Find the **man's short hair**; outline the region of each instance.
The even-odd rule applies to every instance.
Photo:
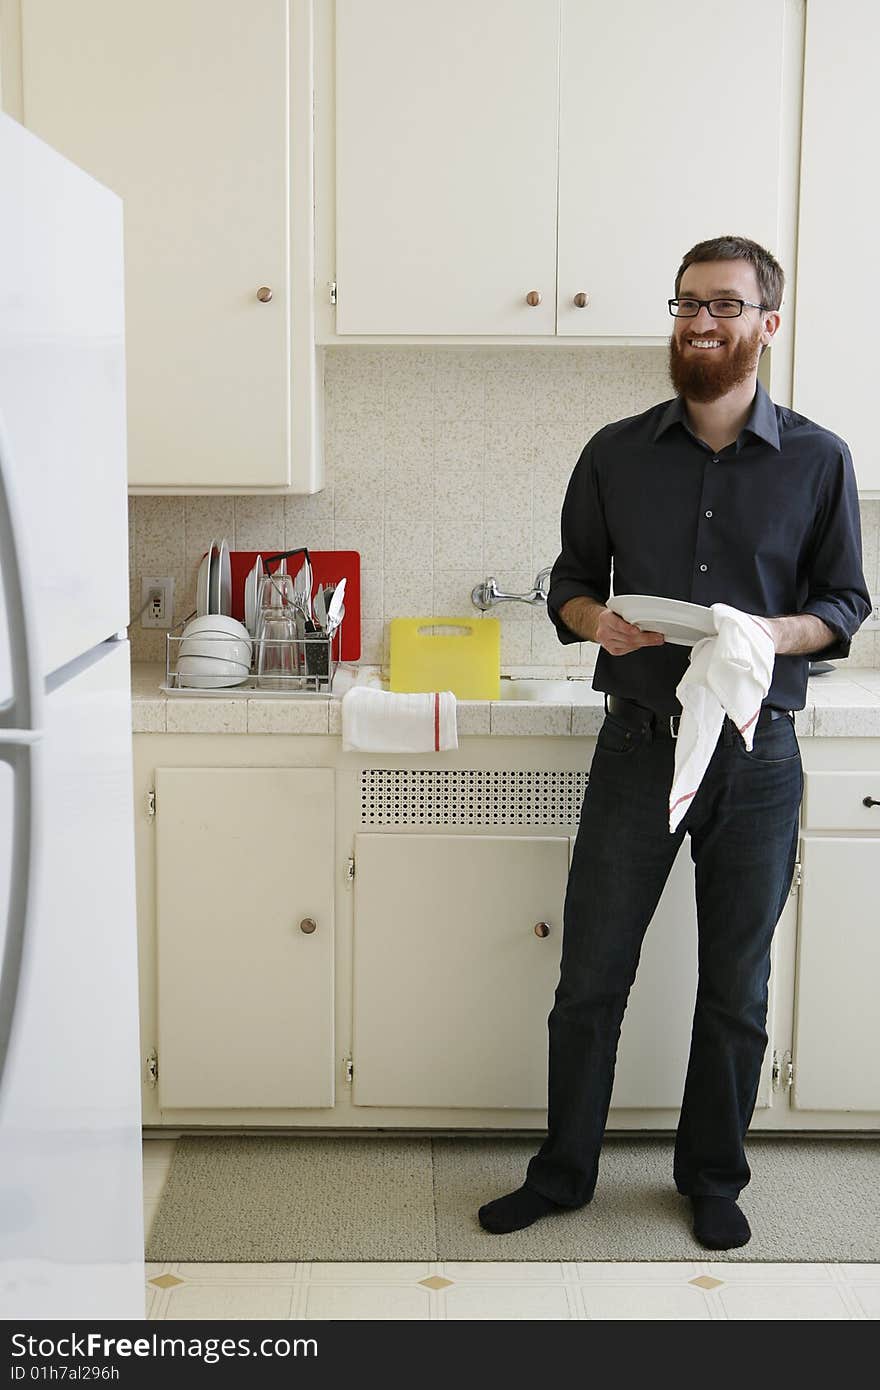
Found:
[[[760,302],[769,309],[779,309],[782,301],[785,279],[783,270],[771,253],[755,242],[746,238],[734,236],[725,236],[699,242],[686,253],[675,279],[675,296],[679,294],[680,284],[685,270],[694,263],[724,260],[745,259],[754,267],[760,292]]]

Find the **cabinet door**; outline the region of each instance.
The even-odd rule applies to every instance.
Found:
[[[364,834],[356,836],[354,955],[354,1101],[355,1105],[544,1108],[547,1094],[547,1019],[558,977],[568,859],[568,838],[413,834]],[[549,924],[549,936],[535,934],[538,922]]]
[[[569,840],[549,838],[367,834],[356,837],[354,961],[355,995],[353,1100],[360,1105],[545,1109],[547,1102],[547,1020],[559,975],[563,908],[569,864]],[[693,866],[685,840],[645,937],[638,973],[624,1016],[611,1108],[679,1110],[688,1058],[697,976],[697,938]],[[771,1104],[771,1048],[766,1049],[757,1102],[759,1108]],[[544,920],[550,925],[549,937],[535,936],[534,923]],[[774,1026],[771,989],[767,1032]]]
[[[340,334],[553,334],[555,327],[558,0],[355,0],[336,0],[336,329]],[[534,289],[543,302],[531,308],[525,298]]]
[[[801,903],[798,941],[792,1102],[793,1108],[832,1111],[880,1111],[880,1028],[878,1024],[877,983],[880,978],[880,935],[878,931],[877,886],[880,875],[880,839],[808,837],[803,839]]]
[[[159,768],[156,774],[159,1096],[162,1108],[323,1107],[333,1105],[333,911],[334,773],[329,769],[223,768]],[[301,929],[310,918],[316,925],[312,932]]]
[[[733,13],[726,0],[628,0],[614,7],[595,0],[563,0],[560,114],[559,195],[558,333],[566,335],[668,336],[671,322],[665,301],[674,294],[674,277],[684,253],[696,242],[727,233],[746,235],[773,250],[777,247],[784,0],[741,0]],[[577,308],[573,301],[579,292],[588,295],[587,307]]]
[[[151,0],[147,5],[104,0],[21,0],[23,105],[25,125],[124,199],[129,482],[133,485],[214,487],[285,486],[290,482],[288,1],[271,0],[245,7],[233,0]],[[271,302],[259,302],[256,291],[264,285],[272,289]]]
[[[698,975],[698,935],[693,862],[689,838],[685,837],[643,941],[636,977],[628,1000],[622,1026],[610,1109],[680,1109],[688,1062]],[[774,1027],[777,943],[788,913],[795,913],[796,901],[791,895],[776,927],[771,954],[771,976],[768,989],[767,1037],[772,1039]],[[759,1110],[772,1104],[772,1046],[768,1044],[762,1063],[756,1105]]]
[[[877,55],[880,44],[880,8],[867,0],[842,8],[831,0],[810,0],[807,11],[798,232],[797,303],[793,390],[793,408],[842,436],[850,446],[859,490],[880,490],[880,459],[876,446],[876,337],[869,306],[859,302],[859,287],[838,284],[834,268],[872,265],[876,254],[876,229],[880,213],[880,184],[866,169],[880,129],[880,103],[877,88]],[[832,350],[844,338],[846,351]]]

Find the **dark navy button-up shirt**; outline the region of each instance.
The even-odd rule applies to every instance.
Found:
[[[758,381],[752,411],[735,442],[716,452],[691,431],[682,396],[601,428],[586,445],[569,480],[561,515],[562,549],[552,568],[546,609],[563,644],[583,640],[559,618],[559,609],[571,598],[583,595],[607,604],[613,579],[613,593],[657,595],[708,606],[718,602],[764,617],[815,614],[835,632],[835,641],[816,653],[778,655],[765,704],[789,710],[804,708],[809,660],[847,657],[853,636],[872,608],[863,572],[858,494],[849,447],[840,437],[791,410],[775,404]],[[664,714],[682,711],[674,691],[688,667],[691,648],[668,642],[615,657],[599,647],[592,688],[628,697]]]

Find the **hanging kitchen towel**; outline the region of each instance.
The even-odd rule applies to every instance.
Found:
[[[748,750],[752,749],[755,724],[772,679],[775,659],[775,642],[765,620],[718,602],[710,607],[718,636],[701,639],[692,648],[688,667],[675,692],[682,706],[675,749],[675,761],[669,805],[669,829],[673,833],[686,812],[702,780],[717,743],[725,714],[736,724]]]
[[[342,746],[345,751],[408,752],[438,751],[458,748],[456,696],[450,691],[421,693],[397,693],[361,686],[350,689],[342,698]]]

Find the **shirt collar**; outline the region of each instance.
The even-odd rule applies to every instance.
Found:
[[[740,432],[747,430],[780,451],[781,447],[775,405],[761,383],[756,381],[756,392],[748,419]],[[653,436],[654,443],[673,424],[677,422],[688,428],[684,398],[677,395],[663,409]]]

